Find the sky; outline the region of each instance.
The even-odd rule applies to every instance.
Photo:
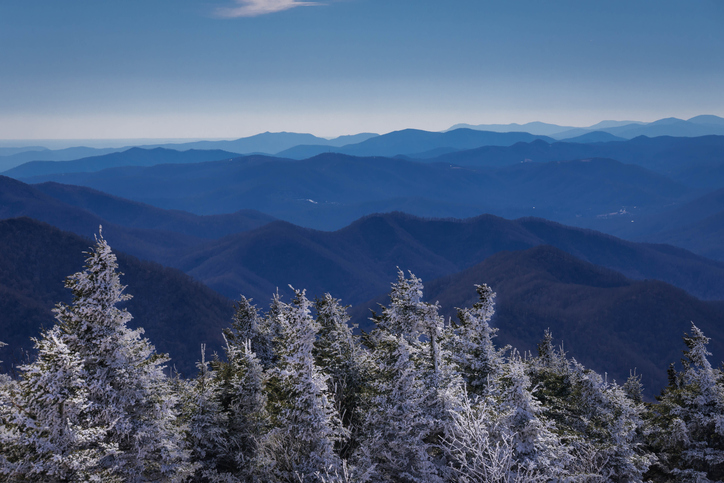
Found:
[[[135,0],[113,1],[83,0],[9,0],[0,2],[0,139],[223,138],[237,138],[267,131],[307,132],[326,137],[363,132],[382,133],[405,128],[444,130],[457,123],[479,124],[540,121],[583,127],[605,119],[651,121],[666,117],[688,118],[700,114],[724,115],[724,0],[498,0]]]

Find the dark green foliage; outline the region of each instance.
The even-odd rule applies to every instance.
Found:
[[[349,458],[359,444],[359,431],[363,414],[361,410],[362,398],[369,382],[371,367],[367,351],[362,347],[359,337],[354,336],[352,331],[357,327],[348,325],[349,318],[346,306],[340,305],[340,301],[327,294],[315,302],[315,310],[320,328],[313,352],[317,365],[322,368],[329,377],[327,382],[330,393],[334,395],[335,408],[340,415],[343,427],[349,431],[350,437],[346,440],[338,443],[337,450],[342,458]]]
[[[678,372],[672,364],[669,370],[670,383],[657,398],[658,404],[649,405],[649,416],[651,427],[649,438],[651,446],[658,456],[658,463],[652,470],[652,475],[659,481],[717,481],[724,478],[724,431],[721,422],[724,417],[724,377],[720,370],[712,368],[708,360],[709,352],[705,349],[710,339],[692,322],[690,334],[683,336],[687,347],[682,360],[682,370]]]

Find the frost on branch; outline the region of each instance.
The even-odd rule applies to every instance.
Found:
[[[177,418],[177,396],[162,371],[165,358],[158,356],[149,341],[142,337],[142,329],[133,330],[127,327],[132,315],[116,306],[129,298],[120,282],[116,258],[100,233],[95,246],[87,254],[85,269],[67,278],[65,286],[73,291],[72,305],[60,304],[55,308],[57,324],[37,341],[39,352],[37,361],[24,367],[18,394],[19,413],[16,426],[21,436],[3,471],[15,480],[61,479],[78,474],[92,474],[106,481],[140,481],[152,479],[181,478],[193,470],[183,438],[184,427]]]

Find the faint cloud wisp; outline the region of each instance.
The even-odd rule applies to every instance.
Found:
[[[322,4],[316,2],[312,2],[293,0],[235,0],[237,6],[229,7],[220,7],[215,10],[217,16],[225,18],[253,17],[278,12],[298,7],[307,6],[317,6]]]

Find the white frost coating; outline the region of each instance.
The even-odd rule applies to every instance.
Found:
[[[116,481],[181,480],[193,471],[182,435],[184,428],[176,418],[177,397],[162,370],[166,359],[158,356],[149,341],[142,337],[143,329],[131,330],[126,326],[132,315],[116,306],[129,298],[120,282],[116,257],[100,234],[95,247],[87,254],[85,270],[68,277],[65,286],[73,291],[74,299],[72,305],[58,304],[55,309],[57,324],[36,342],[40,354],[35,362],[24,367],[18,397],[22,409],[16,426],[22,435],[13,447],[14,461],[4,460],[2,471],[13,479],[42,479],[65,478],[75,472],[94,474],[92,481]]]

